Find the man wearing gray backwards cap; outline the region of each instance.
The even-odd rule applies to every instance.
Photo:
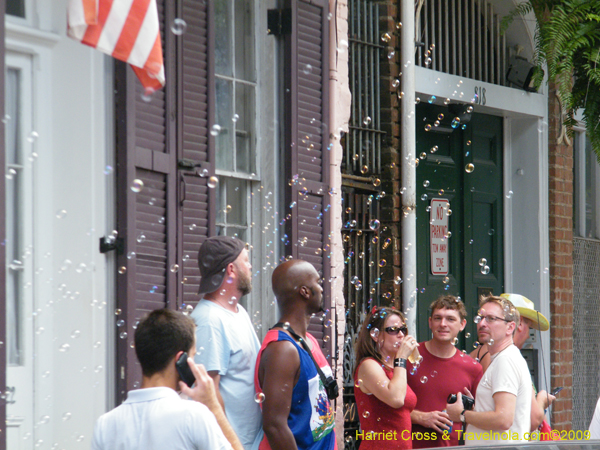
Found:
[[[246,245],[237,238],[225,236],[217,236],[206,239],[198,252],[198,261],[201,277],[199,294],[205,294],[190,316],[196,321],[196,339],[198,352],[194,362],[203,364],[214,381],[217,396],[233,428],[246,450],[257,449],[262,437],[262,423],[260,407],[254,400],[254,375],[256,360],[260,345],[247,312],[239,302],[240,298],[251,291],[251,266]]]

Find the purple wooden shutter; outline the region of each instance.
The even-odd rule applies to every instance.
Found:
[[[6,4],[4,0],[0,0],[0,117],[4,118],[5,112],[5,35],[4,29]],[[6,256],[5,247],[3,244],[0,248],[0,292],[4,293],[0,296],[0,326],[0,340],[6,343],[6,295],[3,295],[6,291]],[[5,224],[5,184],[0,182],[0,239],[3,243],[6,235]],[[6,392],[6,345],[0,345],[0,392]],[[2,402],[0,409],[0,450],[6,450],[6,402]],[[5,127],[0,125],[0,167],[5,167]]]
[[[194,0],[182,0],[182,16],[187,24],[187,29],[181,40],[180,55],[177,62],[178,68],[178,91],[180,108],[179,113],[180,118],[178,132],[180,138],[179,159],[195,165],[193,169],[179,167],[179,229],[180,238],[178,244],[183,263],[180,271],[178,297],[187,305],[194,304],[198,301],[199,273],[197,262],[198,249],[205,238],[215,233],[215,189],[209,188],[207,184],[209,177],[214,175],[215,147],[214,138],[208,131],[213,124],[215,95],[213,52],[214,42],[214,25],[208,19],[212,14],[213,3]]]
[[[141,372],[132,343],[136,322],[151,310],[176,306],[176,274],[168,268],[177,263],[176,254],[177,224],[176,220],[177,204],[177,175],[175,119],[175,83],[171,82],[162,90],[156,92],[149,98],[144,97],[142,87],[132,70],[126,64],[115,62],[116,101],[117,191],[117,224],[118,238],[123,239],[124,249],[117,256],[117,308],[115,312],[117,352],[117,404],[124,400],[127,391],[137,386],[141,381]],[[174,60],[168,56],[174,54],[175,37],[164,24],[173,21],[175,4],[164,0],[157,1],[165,61],[166,80],[174,80]],[[140,180],[144,187],[138,192],[133,191]]]
[[[291,10],[291,33],[285,36],[285,141],[286,175],[290,182],[286,184],[286,214],[289,218],[286,222],[286,231],[289,243],[286,248],[286,254],[312,263],[324,278],[324,301],[326,310],[331,308],[330,271],[330,261],[329,218],[330,214],[329,195],[329,104],[328,18],[328,1],[318,1],[290,0],[288,4]],[[331,318],[331,312],[323,321],[321,315],[310,320],[309,330],[320,342],[326,356],[330,356],[331,342],[331,327],[327,322]]]

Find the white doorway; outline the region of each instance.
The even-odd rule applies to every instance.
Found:
[[[4,125],[6,132],[5,168],[6,200],[6,240],[2,243],[6,249],[6,343],[7,391],[1,394],[6,397],[7,427],[7,448],[18,450],[32,447],[34,424],[34,333],[43,333],[43,328],[35,329],[33,270],[34,253],[32,228],[33,220],[33,184],[32,163],[36,156],[34,148],[37,137],[33,125],[32,64],[30,56],[7,52],[6,58],[5,89],[6,93]]]

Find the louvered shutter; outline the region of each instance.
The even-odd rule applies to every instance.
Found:
[[[0,0],[0,117],[5,117],[5,34],[4,30],[5,16],[5,4],[4,0]],[[6,234],[5,223],[5,199],[6,195],[4,182],[0,186],[0,239],[3,243]],[[0,345],[0,391],[6,392],[6,345]],[[6,257],[5,246],[0,246],[0,292],[6,292]],[[4,313],[0,315],[0,341],[6,342],[6,299],[6,295],[0,295],[0,310]],[[0,167],[5,167],[5,127],[0,125]],[[6,424],[6,402],[2,402],[0,409],[0,424]],[[0,433],[0,450],[6,450],[6,433]]]
[[[291,12],[291,33],[285,36],[285,140],[286,176],[290,182],[286,184],[286,204],[289,214],[286,224],[288,239],[286,254],[312,263],[324,279],[324,301],[326,309],[331,309],[330,262],[329,217],[330,213],[329,196],[329,67],[327,47],[328,43],[328,1],[289,0],[288,5]],[[319,316],[313,317],[308,329],[319,341],[326,356],[331,357],[331,327],[328,322],[330,318],[335,322],[332,311],[324,320]]]
[[[120,62],[115,62],[115,78],[116,88],[115,99],[117,162],[117,224],[118,238],[123,240],[123,250],[116,256],[117,278],[117,308],[115,312],[117,352],[117,404],[125,399],[127,391],[140,385],[141,371],[135,355],[133,340],[136,322],[151,310],[176,306],[176,274],[168,269],[177,262],[176,252],[177,226],[177,178],[175,110],[175,83],[168,83],[164,89],[156,92],[149,98],[143,96],[143,89],[130,67]],[[174,76],[174,61],[168,57],[174,53],[175,42],[173,33],[165,33],[165,24],[173,20],[175,4],[165,0],[157,2],[165,62],[166,80],[172,80]]]
[[[178,131],[181,137],[179,159],[194,164],[194,169],[184,168],[180,163],[179,172],[180,195],[179,200],[179,243],[182,262],[179,279],[179,298],[187,305],[194,305],[198,301],[199,273],[197,258],[198,249],[206,237],[215,234],[215,190],[208,187],[209,177],[214,175],[214,137],[208,132],[213,125],[215,93],[213,57],[214,26],[208,19],[212,14],[213,3],[194,0],[182,0],[182,16],[187,24],[187,29],[181,40],[181,56],[178,60],[178,81],[180,105],[180,126]]]

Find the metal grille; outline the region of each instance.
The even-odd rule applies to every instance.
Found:
[[[342,173],[366,176],[381,173],[381,149],[382,137],[384,133],[381,129],[380,104],[380,58],[385,47],[382,46],[379,24],[379,6],[375,2],[363,0],[349,0],[349,77],[352,96],[351,116],[342,167]]]
[[[492,5],[487,0],[452,0],[440,1],[424,0],[417,9],[416,26],[417,40],[423,44],[417,52],[416,58],[418,66],[429,67],[434,70],[499,85],[506,85],[505,76],[508,65],[507,60],[508,53],[505,36],[500,34],[500,17],[495,13]]]
[[[588,428],[600,393],[600,348],[596,344],[600,338],[600,241],[578,238],[574,238],[573,262],[574,266],[573,280],[574,284],[573,331],[573,349],[577,349],[573,354],[573,419],[572,430],[584,430]]]
[[[380,219],[379,200],[383,195],[380,191],[381,178],[381,147],[385,132],[381,130],[381,81],[380,64],[386,49],[382,44],[387,38],[383,40],[379,26],[381,5],[369,0],[348,0],[349,42],[349,73],[352,102],[349,132],[343,140],[344,152],[341,165],[343,182],[343,237],[345,256],[344,294],[345,298],[346,324],[344,350],[344,412],[345,450],[356,450],[360,444],[355,439],[359,423],[353,391],[354,387],[353,372],[355,363],[354,348],[355,339],[370,307],[379,303],[380,249],[378,230],[373,221]],[[385,7],[382,15],[386,16]],[[386,51],[393,51],[391,47]]]

